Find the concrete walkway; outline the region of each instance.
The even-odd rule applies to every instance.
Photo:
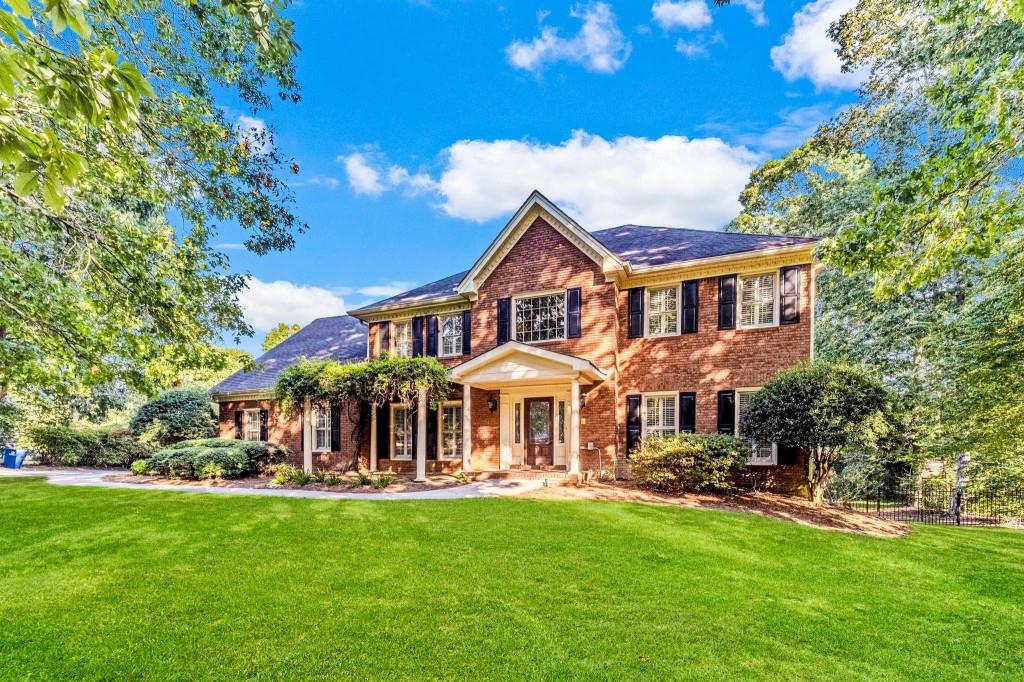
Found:
[[[337,492],[297,489],[244,488],[208,487],[183,485],[139,484],[103,480],[105,476],[130,473],[126,470],[110,469],[70,469],[29,467],[15,470],[0,467],[0,478],[45,476],[50,484],[58,485],[114,488],[138,490],[157,490],[178,492],[301,498],[314,499],[359,500],[427,500],[497,497],[517,495],[543,486],[543,480],[485,480],[458,486],[425,491],[394,493],[383,492],[377,493]]]

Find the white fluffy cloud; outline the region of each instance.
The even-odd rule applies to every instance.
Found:
[[[677,2],[669,0],[659,0],[652,5],[651,11],[654,20],[662,29],[669,30],[676,28],[683,28],[694,30],[706,27],[712,23],[711,13],[705,0],[684,0]]]
[[[314,286],[298,284],[282,280],[266,282],[254,277],[248,280],[248,288],[239,293],[239,302],[244,312],[246,320],[257,330],[266,331],[281,322],[304,325],[316,318],[344,314],[346,308],[342,297],[329,290]]]
[[[411,173],[406,169],[396,165],[388,165],[382,154],[374,153],[355,152],[351,154],[340,156],[336,159],[344,165],[350,187],[358,195],[378,197],[387,190],[400,189],[409,195],[416,196],[436,189],[434,180],[426,172]]]
[[[767,24],[767,18],[764,12],[764,0],[739,0],[734,3],[745,8],[747,12],[750,16],[753,23],[758,26],[762,26]]]
[[[737,196],[760,157],[743,147],[730,145],[717,138],[690,139],[682,136],[665,136],[658,138],[622,137],[609,140],[577,130],[568,140],[551,146],[522,140],[460,141],[446,150],[447,163],[438,183],[444,212],[457,218],[479,221],[506,216],[516,209],[534,187],[568,210],[585,228],[594,229],[626,223],[715,228],[732,218],[738,210]]]
[[[816,0],[801,8],[793,17],[793,25],[783,38],[783,43],[772,48],[770,53],[774,68],[782,74],[787,81],[794,81],[801,78],[809,78],[817,88],[853,89],[857,87],[863,79],[863,73],[842,73],[839,59],[835,52],[837,45],[828,37],[828,29],[841,15],[855,7],[857,0]]]
[[[357,293],[366,296],[376,298],[383,298],[390,297],[409,290],[416,286],[415,282],[401,281],[393,281],[386,284],[366,286],[357,289]]]
[[[583,24],[578,34],[570,39],[559,35],[557,27],[542,26],[541,35],[529,42],[515,41],[506,48],[506,55],[510,64],[516,68],[538,73],[548,62],[567,61],[583,65],[588,70],[600,73],[612,74],[622,68],[630,54],[631,45],[619,28],[610,5],[602,1],[584,6],[577,6],[570,12],[573,18],[581,19]],[[543,13],[539,17],[542,22],[547,15]]]
[[[385,188],[381,181],[381,173],[371,165],[367,156],[362,153],[354,153],[338,158],[344,165],[350,187],[358,195],[379,196],[383,193]]]
[[[837,112],[828,104],[818,104],[780,112],[780,121],[759,135],[749,136],[740,136],[739,141],[757,148],[773,152],[785,150],[796,146],[802,143],[815,133],[819,126],[831,118]]]

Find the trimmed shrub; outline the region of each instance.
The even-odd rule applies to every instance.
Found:
[[[42,463],[57,466],[88,466],[117,468],[126,467],[135,460],[146,457],[149,450],[124,429],[89,427],[76,427],[65,425],[44,425],[29,426],[25,434],[30,446],[39,453]]]
[[[144,459],[140,459],[132,462],[131,466],[131,470],[134,475],[146,475],[149,471],[147,461]]]
[[[652,436],[644,439],[642,446],[631,456],[631,467],[636,483],[642,487],[671,492],[688,491],[710,491],[723,490],[729,487],[743,467],[749,450],[749,444],[730,436],[715,434],[680,434],[669,437]]]
[[[212,438],[217,435],[212,404],[209,397],[205,392],[198,390],[179,389],[167,391],[155,399],[141,406],[132,418],[129,427],[132,433],[141,438],[152,441],[161,447],[183,441]]]
[[[254,475],[283,458],[286,453],[286,449],[273,443],[213,438],[180,442],[162,449],[145,460],[146,471],[176,478],[194,479],[201,478],[238,478]]]

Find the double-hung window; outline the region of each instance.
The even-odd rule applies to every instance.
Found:
[[[440,432],[441,441],[440,446],[441,458],[447,460],[457,460],[462,458],[463,437],[462,432],[462,403],[445,403],[440,412],[441,425]]]
[[[243,435],[245,440],[252,441],[259,441],[261,434],[261,426],[260,409],[247,409],[244,413],[243,421],[244,429]]]
[[[393,405],[391,409],[391,450],[390,455],[392,459],[412,459],[413,453],[412,422],[412,414],[410,408],[403,405]]]
[[[526,343],[566,339],[566,293],[560,292],[513,298],[515,340]]]
[[[392,322],[392,339],[395,355],[402,357],[412,357],[412,329],[411,321]]]
[[[671,436],[677,432],[677,394],[672,394],[644,395],[643,427],[642,434],[645,438],[651,435]]]
[[[747,461],[747,465],[773,465],[777,463],[777,445],[773,443],[769,444],[752,443],[750,454]],[[753,397],[759,389],[736,390],[736,417],[735,432],[739,438],[745,438],[742,429],[742,418],[748,408]]]
[[[325,452],[330,451],[331,445],[331,429],[330,410],[325,408],[316,408],[313,413],[313,450],[319,452]]]
[[[744,276],[740,278],[740,303],[739,326],[744,327],[763,327],[776,325],[778,320],[778,290],[777,273],[765,273],[756,275]]]
[[[671,286],[664,288],[653,288],[648,290],[647,323],[647,334],[652,337],[674,335],[679,334],[679,286]]]
[[[459,314],[441,316],[439,320],[440,350],[440,356],[445,357],[458,356],[463,354],[463,316],[460,312]]]

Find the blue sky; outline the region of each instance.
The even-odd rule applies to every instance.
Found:
[[[225,226],[218,237],[235,270],[253,276],[241,302],[258,333],[240,346],[256,353],[266,329],[278,321],[305,323],[468,268],[534,186],[555,201],[590,230],[628,223],[719,229],[738,211],[736,197],[753,167],[803,140],[821,122],[853,97],[857,74],[842,74],[825,30],[854,0],[745,0],[717,9],[711,0],[574,2],[563,0],[501,2],[485,0],[305,0],[288,9],[302,50],[296,60],[303,101],[255,114],[230,108],[240,127],[269,126],[280,149],[298,163],[295,211],[310,226],[292,251],[259,257],[238,248],[239,232]]]

